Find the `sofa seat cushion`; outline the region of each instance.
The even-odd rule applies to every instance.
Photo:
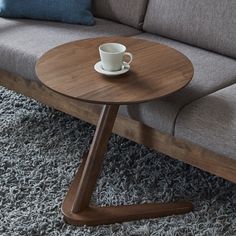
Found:
[[[199,1],[195,0],[149,0],[149,3],[144,23],[144,30],[149,33],[154,33],[174,40],[178,40],[183,42],[210,50],[236,58],[236,0],[203,0]]]
[[[38,58],[44,53],[50,49],[61,44],[66,43],[71,41],[101,36],[122,35],[128,36],[138,34],[139,31],[131,27],[123,25],[110,21],[96,18],[96,26],[90,26],[74,25],[61,23],[27,20],[13,20],[0,18],[0,68],[21,76],[27,79],[37,79],[35,72],[35,65]]]
[[[210,52],[175,41],[169,40],[165,38],[149,34],[142,34],[136,37],[162,43],[170,46],[178,50],[187,56],[192,61],[194,68],[194,75],[193,79],[189,85],[180,91],[167,97],[155,101],[124,107],[122,107],[122,114],[129,116],[161,131],[169,133],[173,133],[174,130],[175,120],[181,108],[197,99],[207,95],[236,82],[236,60]]]
[[[178,116],[176,121],[175,136],[181,138],[188,139],[195,143],[200,145],[208,149],[235,159],[236,161],[236,84],[228,87],[195,101],[187,106],[182,110]]]

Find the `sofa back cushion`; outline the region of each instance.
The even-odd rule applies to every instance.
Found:
[[[158,34],[162,36],[184,42],[229,56],[236,58],[236,0],[150,0],[149,3],[144,23],[144,30],[148,32]]]
[[[132,26],[139,29],[141,28],[143,23],[147,5],[148,1],[149,0],[93,0],[93,12],[96,17],[104,18],[119,22],[128,25]]]

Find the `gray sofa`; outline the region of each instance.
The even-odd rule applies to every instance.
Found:
[[[24,93],[12,85],[8,86],[9,80],[14,77],[14,81],[19,78],[36,83],[40,83],[35,73],[35,63],[42,54],[53,47],[71,41],[94,37],[116,35],[130,36],[162,43],[171,46],[186,55],[193,63],[195,72],[192,82],[184,89],[170,96],[159,100],[141,104],[121,107],[120,115],[139,122],[150,128],[159,132],[164,137],[174,137],[173,146],[180,140],[186,141],[189,145],[185,144],[180,147],[186,151],[179,151],[176,158],[223,177],[236,182],[236,61],[236,0],[221,1],[217,0],[206,0],[202,1],[188,0],[96,0],[94,4],[94,13],[96,17],[96,25],[91,27],[58,23],[27,20],[6,19],[0,18],[0,66],[2,73],[0,73],[0,84],[11,89]],[[200,151],[192,152],[192,159],[189,150],[191,146],[201,147]],[[226,162],[227,164],[223,171],[219,171],[219,162],[223,167]],[[165,152],[175,157],[175,150]],[[213,168],[208,163],[217,163]],[[6,73],[8,73],[8,82],[6,82]],[[156,150],[162,145],[157,146]],[[209,157],[210,162],[206,161]]]

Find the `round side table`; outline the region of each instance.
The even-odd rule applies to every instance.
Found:
[[[88,155],[84,155],[83,160],[64,200],[62,207],[62,211],[66,222],[76,225],[94,225],[107,224],[146,218],[153,218],[177,214],[182,214],[191,211],[193,207],[190,202],[153,203],[122,206],[115,206],[99,207],[90,204],[91,196],[94,189],[102,167],[107,146],[120,105],[140,103],[145,102],[163,97],[175,92],[186,86],[191,80],[193,76],[193,67],[191,61],[178,51],[169,47],[156,43],[144,40],[127,37],[104,37],[100,38],[90,39],[73,42],[59,46],[49,51],[40,58],[36,66],[36,72],[40,81],[46,86],[54,91],[73,98],[89,103],[95,103],[104,105]],[[134,56],[134,60],[128,73],[117,77],[107,77],[97,73],[94,69],[94,64],[99,61],[99,57],[98,46],[107,42],[118,42],[126,45],[128,49]]]

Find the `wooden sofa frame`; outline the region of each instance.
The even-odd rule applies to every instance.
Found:
[[[137,143],[142,144],[157,151],[196,167],[208,172],[214,174],[232,182],[236,183],[236,161],[231,158],[217,154],[198,145],[192,143],[186,140],[180,139],[149,127],[135,120],[119,115],[114,124],[113,132],[121,136],[131,140]],[[86,103],[64,96],[49,89],[45,86],[34,81],[27,80],[0,69],[0,86],[3,86],[9,89],[34,99],[58,110],[90,123],[96,125],[100,114],[101,109],[96,105]]]

